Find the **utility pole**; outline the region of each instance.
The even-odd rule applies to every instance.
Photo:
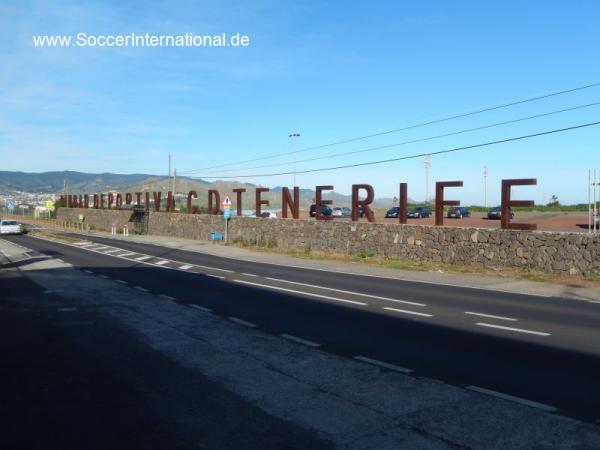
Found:
[[[297,186],[296,185],[296,150],[297,152],[296,145],[296,139],[293,139],[300,137],[300,133],[292,133],[287,136],[292,139],[293,164],[293,170],[294,174],[293,179],[293,187]]]
[[[431,154],[430,153],[424,155],[425,178],[425,203],[428,203],[429,193],[429,170],[431,166]]]
[[[63,193],[65,204],[65,205],[63,206],[68,207],[67,196],[67,182],[65,178],[63,181]]]
[[[176,201],[176,168],[174,168],[173,171],[173,180],[172,184],[173,200],[173,209],[175,209]]]
[[[488,170],[487,166],[484,165],[483,168],[484,188],[484,207],[487,208],[487,182]]]
[[[171,155],[169,152],[168,157],[168,178],[172,177],[171,176]]]

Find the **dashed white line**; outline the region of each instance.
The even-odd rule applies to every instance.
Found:
[[[57,311],[60,312],[72,312],[77,311],[77,308],[73,307],[60,307],[62,308],[57,308]]]
[[[149,290],[140,286],[135,286],[134,289],[144,292],[149,292]]]
[[[54,290],[46,290],[45,289],[44,294],[53,294],[65,292],[61,289],[56,289]]]
[[[89,270],[85,269],[83,271],[86,273],[91,274],[95,273]]]
[[[104,279],[109,279],[110,277],[106,275],[102,274],[99,275],[99,276]]]
[[[385,368],[391,370],[407,374],[414,372],[412,371],[414,370],[403,367],[389,363],[374,359],[363,356],[355,356],[354,359],[367,363]]]
[[[517,321],[517,319],[508,317],[493,315],[481,313],[467,311],[465,314],[470,315],[479,316],[483,317],[496,319],[510,321]]]
[[[178,268],[181,270],[188,270],[193,267],[193,265],[185,264],[187,265],[183,265]]]
[[[163,265],[168,263],[171,261],[165,260],[160,260],[162,261],[158,261],[153,264],[159,265]]]
[[[212,311],[211,309],[194,304],[188,304],[187,306],[207,313],[211,313]]]
[[[217,279],[222,280],[226,277],[223,276],[220,276],[209,274],[202,274],[208,277],[214,278]]]
[[[321,344],[288,334],[281,334],[280,337],[291,341],[312,347],[319,347]]]
[[[414,315],[426,317],[432,317],[433,315],[431,314],[423,313],[412,311],[388,307],[384,307],[383,309],[400,313]]]
[[[234,279],[233,281],[238,283],[255,286],[262,287],[269,289],[286,292],[304,295],[308,296],[341,302],[346,303],[359,305],[364,306],[368,306],[367,303],[355,301],[328,296],[290,289],[269,285],[258,283],[249,282],[247,281]]]
[[[159,294],[159,297],[163,298],[163,299],[171,301],[175,301],[176,299],[174,297],[163,294]]]
[[[499,329],[503,330],[523,333],[536,335],[543,336],[551,336],[551,334],[549,333],[537,331],[528,330],[524,329],[509,327],[497,325],[484,323],[476,323],[477,326],[479,326]]]
[[[121,284],[127,284],[127,282],[123,280],[117,279],[114,280],[114,281]]]
[[[316,285],[280,279],[270,277],[266,277],[266,279],[274,281],[297,285],[316,288],[331,291],[348,294],[372,298],[387,301],[400,303],[423,307],[427,306],[426,304],[414,302],[403,300],[394,299],[386,297],[379,296],[351,291],[344,290]]]
[[[258,275],[250,273],[242,273],[240,274],[246,276],[251,277],[258,277]]]
[[[128,253],[124,253],[120,255],[117,255],[121,257],[126,257],[134,255],[136,255],[136,253],[134,252],[126,252]]]
[[[117,248],[117,249],[108,250],[103,252],[105,254],[111,254],[116,252],[120,252],[124,250],[120,249]]]
[[[153,257],[151,256],[145,255],[146,256],[142,256],[134,259],[137,261],[144,261],[148,259],[150,259]]]
[[[255,324],[250,322],[234,317],[228,317],[229,320],[238,324],[248,327],[252,328],[256,328],[258,326]]]
[[[554,412],[558,410],[557,408],[552,406],[522,398],[483,388],[476,386],[466,386],[466,389],[506,400],[512,401],[532,407],[546,411],[550,412]]]

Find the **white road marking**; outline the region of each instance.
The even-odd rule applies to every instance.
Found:
[[[203,307],[199,305],[193,304],[188,304],[187,306],[191,308],[193,308],[204,312],[211,313],[212,311],[211,309]]]
[[[517,321],[517,319],[515,318],[506,317],[502,316],[492,315],[467,311],[465,314],[470,315],[478,316],[502,320],[513,321]]]
[[[234,317],[228,317],[229,320],[238,324],[248,327],[252,328],[256,328],[257,325],[253,323]]]
[[[242,273],[240,274],[246,276],[251,277],[258,277],[258,275],[250,273]]]
[[[86,273],[91,274],[95,273],[89,270],[85,269],[83,271]]]
[[[105,254],[111,254],[117,252],[121,252],[124,250],[116,248],[118,249],[114,249],[102,252]]]
[[[60,312],[72,312],[77,311],[77,308],[73,307],[60,307],[62,308],[57,308],[57,311]]]
[[[159,265],[163,265],[168,263],[171,261],[166,260],[163,260],[156,262],[153,264]]]
[[[205,269],[220,271],[230,273],[234,273],[234,271],[233,270],[223,269],[215,267],[212,267],[200,265],[196,265],[196,267],[197,267]]]
[[[134,255],[136,255],[136,253],[134,252],[126,252],[128,253],[124,253],[117,256],[122,257],[126,257]]]
[[[426,317],[431,317],[434,315],[430,314],[429,314],[400,309],[388,307],[385,307],[382,309],[387,310],[406,314],[421,316]]]
[[[488,395],[507,400],[512,401],[549,412],[554,412],[558,410],[556,407],[533,401],[510,395],[480,387],[470,385],[472,386],[466,386],[466,389]]]
[[[61,289],[57,289],[55,290],[46,290],[45,289],[44,294],[50,294],[61,293],[65,291]]]
[[[123,280],[117,279],[115,280],[114,281],[121,284],[127,284],[127,282]]]
[[[291,335],[287,334],[281,334],[280,337],[298,343],[312,347],[319,347],[321,344]]]
[[[209,274],[202,274],[208,277],[214,278],[217,279],[222,280],[226,277],[223,276],[220,276]]]
[[[149,292],[149,290],[140,286],[135,286],[134,289],[144,292]]]
[[[178,268],[182,270],[187,270],[193,267],[193,265],[185,264],[187,265],[183,265]]]
[[[144,261],[152,258],[152,256],[144,255],[146,256],[142,256],[134,259],[137,261]]]
[[[517,332],[536,335],[543,336],[551,336],[551,334],[549,333],[529,330],[517,328],[508,327],[496,325],[484,323],[476,323],[476,325],[484,327],[494,328],[504,330]]]
[[[159,294],[159,298],[160,297],[166,300],[174,301],[177,300],[173,297],[163,294]]]
[[[295,290],[269,285],[250,282],[236,279],[232,281],[239,283],[254,286],[263,287],[269,289],[298,294],[319,298],[341,302],[346,303],[354,304],[364,306],[368,306],[368,304],[366,303],[349,300],[341,299],[334,297],[311,293]]]
[[[64,261],[62,259],[58,258],[55,260],[58,262],[64,263]]]
[[[363,356],[355,356],[354,359],[367,363],[375,365],[392,370],[403,373],[408,374],[413,372],[413,370],[396,365],[388,363],[374,359]]]
[[[362,296],[381,300],[407,304],[415,306],[420,306],[424,307],[428,305],[425,304],[402,300],[395,299],[356,292],[327,287],[305,283],[297,282],[286,280],[269,277],[266,277],[266,279],[274,281],[310,287],[337,292],[349,294],[358,296]]]
[[[109,279],[110,277],[106,275],[100,274],[99,276],[104,279]]]

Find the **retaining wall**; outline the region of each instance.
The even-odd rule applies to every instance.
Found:
[[[253,244],[293,249],[355,254],[365,254],[397,259],[438,262],[499,268],[506,267],[531,268],[539,271],[590,274],[600,274],[600,235],[589,235],[582,233],[535,232],[473,228],[444,227],[340,221],[326,221],[283,219],[267,219],[248,217],[234,217],[230,220],[229,240]],[[148,232],[152,234],[202,240],[208,240],[210,233],[224,231],[224,221],[223,216],[197,215],[159,212],[150,212]],[[129,226],[132,231],[131,211],[60,208],[59,219],[77,221],[80,214],[84,214],[84,221],[98,229],[108,230],[113,222],[122,225],[129,222]]]

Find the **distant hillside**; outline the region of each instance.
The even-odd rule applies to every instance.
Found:
[[[152,176],[145,174],[118,174],[110,173],[94,174],[71,171],[35,173],[17,172],[0,171],[0,190],[15,190],[29,192],[55,193],[63,190],[63,186],[65,179],[68,185],[69,192],[73,194],[86,193],[112,189],[118,189],[140,183]]]
[[[161,177],[149,174],[118,174],[110,173],[94,174],[71,171],[34,173],[0,171],[0,194],[12,191],[51,193],[60,193],[63,189],[63,184],[66,179],[69,194],[90,194],[112,190],[123,192],[129,192],[160,191],[165,193],[172,190],[172,180],[166,177]],[[236,198],[232,191],[235,188],[246,188],[242,199],[244,209],[253,209],[255,200],[255,189],[257,185],[235,181],[219,181],[209,182],[199,179],[181,177],[176,179],[176,190],[180,199],[185,196],[191,190],[197,191],[198,197],[196,204],[206,206],[208,189],[217,189],[223,198],[226,194],[232,195],[232,199],[235,204]],[[270,204],[267,208],[279,208],[281,204],[281,187],[277,186],[262,195],[263,199],[269,200]],[[332,199],[335,206],[349,206],[352,196],[326,192],[323,197]],[[315,191],[311,189],[300,189],[301,209],[307,209],[315,197]],[[376,197],[374,206],[381,207],[390,207],[393,199]]]

